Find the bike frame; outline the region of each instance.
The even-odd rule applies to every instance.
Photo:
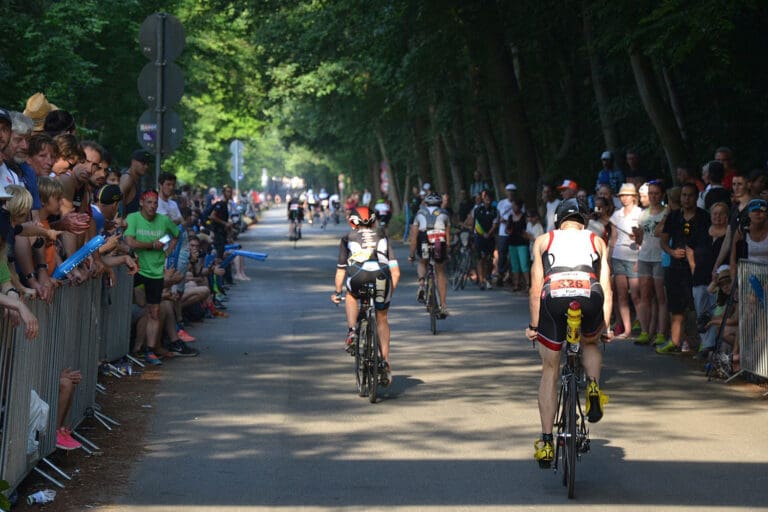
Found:
[[[357,331],[357,338],[354,351],[355,359],[355,371],[359,397],[368,396],[370,403],[375,403],[377,398],[377,389],[379,382],[379,363],[383,360],[377,328],[377,324],[374,300],[376,289],[374,283],[365,283],[361,290],[360,305],[356,327]]]

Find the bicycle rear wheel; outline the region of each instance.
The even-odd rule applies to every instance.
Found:
[[[367,375],[365,365],[365,356],[364,352],[365,348],[364,341],[361,347],[361,340],[364,340],[367,332],[367,322],[361,321],[358,327],[358,335],[354,345],[355,367],[355,372],[358,394],[360,397],[364,397],[368,395],[367,382]]]
[[[433,335],[436,334],[438,308],[436,295],[434,275],[430,274],[428,278],[428,287],[427,291],[428,295],[427,300],[427,307],[430,317],[430,328]]]
[[[379,342],[375,314],[371,312],[368,322],[368,331],[366,341],[366,349],[367,355],[366,360],[368,367],[368,371],[369,391],[368,395],[370,403],[375,403],[377,399],[377,391],[379,380]]]
[[[563,485],[568,487],[568,498],[573,499],[575,495],[575,468],[577,455],[576,451],[577,445],[578,426],[576,422],[577,404],[578,399],[576,374],[572,372],[568,376],[566,382],[566,399],[564,405],[565,409],[564,413],[565,425],[565,444],[563,452]]]

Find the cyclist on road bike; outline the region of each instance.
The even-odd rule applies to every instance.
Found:
[[[392,295],[399,281],[400,271],[393,249],[388,239],[373,228],[377,216],[366,207],[359,206],[350,211],[349,223],[353,230],[342,237],[340,244],[335,283],[335,294],[331,296],[331,300],[338,305],[341,300],[343,286],[355,300],[347,300],[345,305],[348,328],[345,344],[345,349],[353,355],[354,343],[357,334],[355,329],[359,308],[358,302],[360,289],[364,283],[376,282],[376,295],[374,301],[376,312],[377,329],[385,368],[386,381],[391,384],[391,369],[389,361],[390,331],[388,320],[388,311]]]
[[[613,334],[609,327],[612,299],[607,249],[603,240],[585,228],[589,219],[589,211],[584,203],[572,198],[559,203],[555,213],[555,230],[540,236],[534,241],[529,302],[531,322],[525,332],[528,339],[539,341],[539,351],[542,361],[542,373],[538,398],[543,437],[534,443],[535,449],[534,457],[541,467],[547,467],[554,457],[553,440],[553,426],[556,410],[561,352],[566,338],[566,317],[569,304],[573,301],[580,302],[582,314],[582,334],[581,338],[582,362],[588,378],[586,412],[589,422],[598,422],[602,417],[604,404],[608,398],[598,389],[602,360],[597,341],[605,329],[604,339],[610,340]]]
[[[417,269],[418,279],[418,289],[417,300],[422,303],[426,302],[425,291],[426,266],[429,256],[422,248],[429,246],[433,249],[437,287],[440,303],[439,317],[444,318],[448,316],[447,305],[447,280],[445,268],[445,263],[450,245],[450,217],[444,209],[440,208],[442,197],[434,192],[429,192],[426,196],[414,219],[410,245],[410,254],[409,261],[413,262],[417,256],[419,260]]]
[[[293,241],[301,238],[301,225],[304,215],[304,210],[302,201],[298,195],[291,196],[287,203],[287,217],[289,221],[289,239]],[[294,228],[297,235],[294,237]]]

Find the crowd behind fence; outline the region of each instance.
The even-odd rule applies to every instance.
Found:
[[[43,471],[37,467],[42,460],[62,477],[70,478],[48,461],[47,457],[56,450],[56,420],[59,403],[59,376],[63,368],[79,369],[83,378],[75,389],[69,416],[64,422],[74,430],[99,407],[96,403],[97,380],[100,362],[118,359],[129,352],[132,292],[132,278],[124,268],[119,268],[113,288],[105,287],[102,279],[93,279],[79,286],[65,286],[58,290],[52,305],[38,300],[29,305],[39,322],[38,338],[31,341],[25,338],[23,329],[12,329],[7,318],[0,320],[0,398],[2,406],[0,425],[0,477],[14,488],[33,470]],[[30,422],[41,406],[34,397],[33,392],[48,406],[47,423],[37,432]]]
[[[768,285],[768,265],[748,260],[740,260],[738,268],[738,296],[740,360],[741,370],[768,379],[768,307],[766,293]]]

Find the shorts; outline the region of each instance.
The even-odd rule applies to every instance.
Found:
[[[164,286],[164,278],[149,278],[138,273],[134,275],[134,287],[142,286],[144,287],[146,303],[149,305],[160,305],[162,298],[162,294]]]
[[[417,235],[417,247],[416,256],[420,259],[425,259],[422,249],[424,244],[429,245],[432,249],[434,261],[437,263],[441,263],[445,261],[446,257],[445,244],[441,243],[429,244],[426,231],[419,231]]]
[[[488,258],[492,257],[495,247],[495,239],[492,237],[486,238],[481,235],[476,235],[474,239],[474,244],[476,255],[480,258]]]
[[[622,275],[628,278],[637,278],[638,274],[635,268],[635,261],[623,260],[611,258],[610,267],[611,265],[612,274],[615,276]]]
[[[530,257],[527,243],[526,245],[510,245],[509,248],[510,268],[512,273],[526,273],[530,271]]]
[[[553,351],[560,351],[565,343],[567,326],[567,311],[571,302],[576,301],[581,305],[582,317],[582,336],[593,337],[604,328],[605,321],[603,311],[604,294],[601,285],[594,279],[590,279],[590,287],[589,296],[567,297],[552,297],[549,282],[545,281],[541,294],[538,324],[538,341],[543,345]]]
[[[657,279],[664,279],[664,269],[660,261],[656,262],[638,260],[638,277],[651,277]]]
[[[357,299],[361,299],[364,290],[363,285],[369,283],[375,283],[374,306],[376,310],[386,310],[389,308],[392,294],[392,283],[391,274],[388,267],[376,261],[370,261],[362,264],[354,263],[347,267],[346,287],[349,293]]]
[[[690,271],[686,268],[666,268],[664,281],[667,295],[667,303],[669,314],[683,314],[688,309],[692,309],[694,304],[692,289],[693,285],[692,283],[693,279]]]

